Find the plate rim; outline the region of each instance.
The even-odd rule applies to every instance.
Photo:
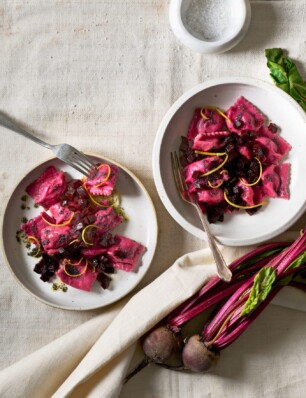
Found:
[[[193,96],[206,89],[216,86],[226,84],[243,84],[249,86],[258,87],[278,94],[291,104],[300,115],[306,124],[306,114],[298,103],[288,94],[273,84],[256,78],[242,77],[221,77],[208,80],[193,87],[182,94],[170,107],[162,119],[157,130],[153,146],[152,159],[152,166],[154,182],[159,196],[164,206],[173,219],[187,232],[202,240],[207,241],[207,237],[205,232],[188,221],[178,212],[168,197],[163,184],[160,166],[160,151],[164,133],[168,125],[179,108],[188,100]],[[234,247],[251,245],[260,243],[273,238],[278,235],[284,232],[294,224],[306,210],[306,197],[303,206],[287,224],[262,238],[262,235],[257,238],[251,238],[240,240],[233,240],[230,238],[216,236],[217,242],[225,246],[230,246]]]
[[[0,248],[3,254],[4,262],[17,283],[28,293],[34,298],[40,302],[52,307],[55,308],[68,311],[87,311],[94,310],[106,307],[115,303],[122,299],[132,292],[143,279],[151,266],[155,256],[157,247],[159,230],[158,221],[156,210],[152,199],[144,185],[136,175],[126,167],[120,163],[108,157],[91,152],[85,152],[87,156],[95,157],[112,164],[116,165],[130,176],[142,190],[151,205],[154,223],[154,233],[152,241],[153,243],[152,252],[148,260],[148,265],[146,270],[135,285],[134,285],[122,295],[106,303],[106,304],[90,306],[85,308],[81,307],[70,307],[49,302],[49,301],[42,298],[37,295],[23,284],[16,275],[8,259],[5,248],[4,237],[4,222],[8,206],[14,193],[25,178],[29,174],[35,169],[45,164],[54,160],[60,160],[53,156],[49,157],[44,160],[34,164],[35,165],[29,167],[28,169],[18,181],[15,185],[4,205],[4,209],[3,214],[0,231]]]

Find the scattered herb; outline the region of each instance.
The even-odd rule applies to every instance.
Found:
[[[41,257],[40,249],[36,247],[35,246],[32,250],[27,253],[28,256],[34,257],[38,258],[36,257]],[[26,248],[30,249],[31,245],[27,243]]]
[[[17,242],[18,242],[21,243],[19,242],[26,243],[28,241],[26,236],[24,232],[20,230],[17,230],[16,233],[16,238]]]
[[[279,48],[273,48],[271,49],[266,49],[265,53],[267,60],[267,65],[270,70],[270,75],[275,84],[280,88],[287,93],[298,102],[306,112],[306,83],[303,79],[297,67],[293,61],[289,57],[285,57],[283,49]]]
[[[27,195],[23,195],[21,198],[21,200],[25,202],[26,200],[27,202],[28,196]]]
[[[17,231],[16,232],[16,239],[19,244],[21,242],[20,235],[21,231],[19,230]]]
[[[52,286],[52,290],[57,291],[58,289],[58,285],[55,283],[53,283]]]
[[[40,244],[38,240],[33,236],[27,236],[24,231],[20,230],[16,230],[16,239],[18,243],[23,243],[28,250],[29,250],[27,254],[28,256],[37,257],[41,257],[42,253],[41,254]],[[31,250],[32,244],[34,244],[34,246]]]
[[[126,213],[125,212],[124,208],[119,205],[115,206],[113,206],[114,211],[118,214],[118,215],[123,217],[124,221],[129,221],[129,219]]]
[[[60,290],[67,293],[68,289],[67,285],[62,282],[54,282],[51,287],[53,291],[57,291]]]
[[[28,221],[27,217],[22,217],[21,221],[23,222],[21,223],[26,223]]]

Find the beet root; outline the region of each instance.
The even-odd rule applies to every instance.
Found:
[[[203,341],[199,335],[192,335],[188,340],[183,349],[182,354],[183,363],[185,368],[194,372],[202,373],[207,371],[215,364],[216,364],[219,358],[219,354],[216,350],[208,349]]]
[[[178,367],[182,366],[182,359],[181,352],[182,354],[183,341],[181,335],[174,333],[164,326],[159,326],[148,333],[145,337],[143,341],[142,347],[145,354],[149,360],[155,363],[160,364],[166,365],[170,367]]]

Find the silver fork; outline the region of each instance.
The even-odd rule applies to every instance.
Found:
[[[58,158],[89,178],[93,178],[96,171],[96,167],[95,163],[82,153],[70,145],[68,144],[64,144],[52,145],[45,142],[31,134],[28,130],[25,129],[2,112],[0,112],[0,125],[33,141],[53,151],[54,155]]]
[[[173,174],[176,186],[179,194],[182,199],[186,202],[194,206],[197,211],[203,227],[205,232],[206,232],[208,244],[211,250],[217,267],[217,271],[220,278],[227,282],[231,281],[232,273],[228,267],[216,243],[214,235],[211,233],[208,222],[196,200],[193,196],[189,194],[186,183],[184,178],[181,164],[178,156],[176,152],[173,153],[171,153],[171,162]]]

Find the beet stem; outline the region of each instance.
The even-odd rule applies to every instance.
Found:
[[[219,327],[224,323],[224,321],[227,317],[231,307],[242,294],[249,293],[253,284],[256,274],[248,279],[231,297],[225,304],[218,313],[208,326],[207,326],[203,332],[207,339],[211,340]],[[302,236],[297,239],[294,243],[272,259],[267,265],[274,268],[277,272],[278,278],[283,277],[283,274],[294,259],[306,249],[305,244],[306,236],[305,232]]]
[[[238,307],[234,308],[234,309],[228,316],[217,332],[217,333],[215,336],[211,341],[206,341],[205,343],[207,347],[211,346],[215,346],[215,342],[224,331],[226,327],[230,321],[233,315],[234,315],[238,312],[241,312],[241,310],[244,304],[244,302],[242,302]],[[202,337],[203,339],[203,336]]]
[[[290,268],[291,264],[306,250],[306,235],[305,230],[302,235],[286,249],[271,260],[267,265],[275,270],[277,275],[275,283],[268,295],[251,314],[245,316],[241,316],[240,308],[243,299],[248,299],[251,292],[256,274],[250,277],[230,298],[223,306],[211,321],[204,329],[202,333],[202,338],[210,344],[221,350],[231,344],[253,321],[270,302],[283,286],[291,282],[292,278],[286,278],[300,272],[305,266],[305,264],[299,264],[294,268]]]
[[[240,318],[242,321],[233,331],[225,336],[221,334],[215,342],[214,346],[221,350],[225,348],[234,342],[247,328],[259,315],[266,307],[276,295],[284,286],[276,286],[269,295],[256,309],[249,317]]]
[[[228,288],[219,292],[214,292],[208,296],[202,301],[198,304],[187,311],[184,312],[168,322],[168,327],[176,331],[185,324],[203,312],[217,303],[231,295],[239,287],[240,287],[243,282],[243,280],[230,285],[229,284]]]
[[[194,295],[171,313],[166,320],[171,330],[175,332],[179,331],[182,326],[209,307],[215,304],[215,300],[219,292],[223,292],[229,285],[229,283],[223,281],[217,276],[215,276]],[[282,250],[290,244],[287,242],[274,242],[262,246],[253,250],[231,263],[229,267],[233,273],[233,277],[230,285],[236,282],[238,278],[248,277],[251,272],[255,273],[258,269],[263,267]],[[255,257],[265,254],[266,252],[267,256],[256,261]],[[226,298],[226,294],[218,296],[218,300]],[[236,273],[233,272],[242,265],[242,268]],[[244,262],[251,262],[249,267],[248,263],[244,265]],[[271,254],[271,250],[276,251]],[[213,291],[213,294],[207,295]],[[212,302],[209,304],[208,300]]]

